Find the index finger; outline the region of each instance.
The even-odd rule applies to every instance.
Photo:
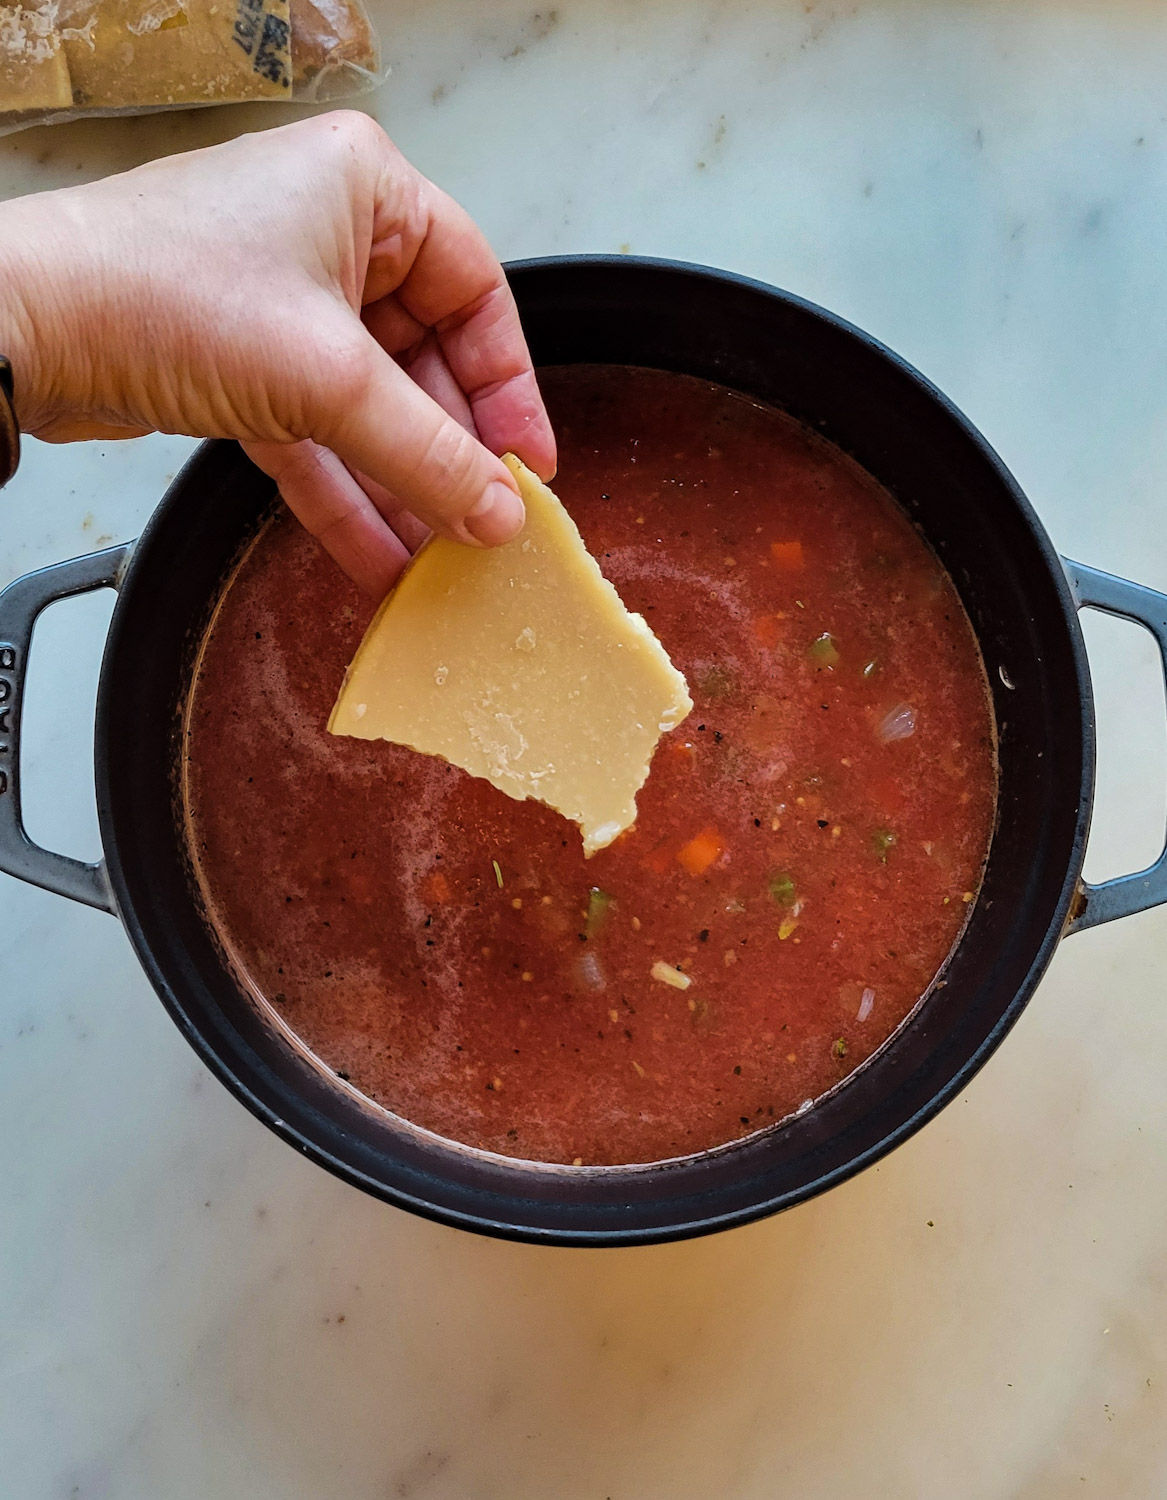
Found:
[[[543,479],[551,479],[556,469],[556,444],[539,389],[514,299],[497,258],[470,216],[446,194],[426,181],[422,200],[426,228],[416,255],[395,296],[401,307],[423,327],[434,329],[449,368],[468,399],[482,443],[498,454],[512,450]]]

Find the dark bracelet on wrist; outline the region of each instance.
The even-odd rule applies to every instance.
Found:
[[[15,412],[12,369],[8,358],[0,355],[0,487],[4,486],[16,472],[20,456],[20,434]]]

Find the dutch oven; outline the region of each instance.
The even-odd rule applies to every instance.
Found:
[[[196,648],[225,575],[274,500],[273,485],[229,442],[204,443],[174,481],[138,540],[40,570],[14,581],[0,597],[0,870],[118,916],[164,1006],[206,1065],[273,1131],[338,1176],[392,1203],[452,1225],[548,1244],[619,1245],[677,1239],[742,1224],[798,1203],[850,1177],[901,1143],[964,1089],[1019,1017],[1063,936],[1167,901],[1167,850],[1150,869],[1092,887],[1081,879],[1094,788],[1095,714],[1079,611],[1090,606],[1151,629],[1167,659],[1167,596],[1060,558],[1016,483],[984,439],[939,391],[875,340],[819,308],[766,285],[700,267],[625,257],[572,257],[515,263],[508,271],[536,365],[613,363],[675,371],[717,382],[788,412],[838,445],[891,492],[949,571],[976,632],[991,686],[999,737],[1000,783],[996,825],[981,893],[942,979],[900,1030],[851,1078],[807,1112],[742,1141],[670,1163],[587,1169],[510,1160],[449,1142],[362,1102],[270,1027],[236,982],[201,913],[188,861],[175,786],[181,714]],[[38,613],[53,601],[102,587],[118,591],[101,672],[95,727],[96,790],[104,860],[89,866],[30,842],[20,819],[20,717],[30,637]]]

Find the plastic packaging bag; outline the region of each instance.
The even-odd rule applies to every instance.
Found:
[[[361,0],[27,0],[19,5],[0,0],[0,135],[32,125],[85,117],[268,99],[312,102],[345,99],[377,85],[382,77],[378,40]]]

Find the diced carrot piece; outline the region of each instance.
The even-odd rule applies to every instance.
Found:
[[[785,570],[793,572],[802,570],[804,565],[803,547],[800,541],[787,541],[785,542],[772,542],[771,547],[772,556],[777,566]]]
[[[435,871],[425,878],[424,889],[427,896],[436,903],[443,904],[449,901],[452,893],[448,879],[442,871]]]
[[[774,649],[778,643],[780,636],[780,617],[774,613],[756,617],[753,623],[753,632],[759,644],[764,648],[770,650]]]
[[[712,828],[705,828],[678,851],[677,858],[688,873],[694,877],[702,875],[723,853],[726,846],[717,831]]]

